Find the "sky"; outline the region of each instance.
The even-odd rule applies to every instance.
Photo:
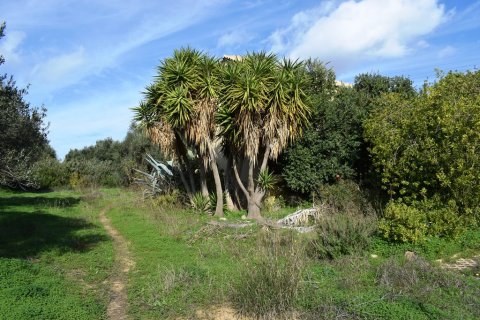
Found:
[[[247,52],[263,50],[294,59],[318,58],[334,69],[339,80],[352,83],[356,75],[368,72],[391,76],[401,75],[410,77],[418,87],[426,80],[435,81],[435,69],[463,71],[477,69],[480,65],[480,0],[467,1],[435,0],[334,0],[322,1],[264,0],[236,1],[230,0],[174,1],[152,0],[0,0],[0,21],[6,21],[6,36],[0,40],[0,53],[7,60],[0,68],[0,74],[7,73],[14,76],[19,87],[30,86],[26,99],[33,106],[46,106],[49,124],[49,141],[61,159],[70,149],[81,148],[108,137],[119,140],[125,137],[133,116],[131,109],[141,101],[144,88],[153,81],[160,61],[171,55],[174,49],[189,46],[202,50],[218,57],[228,54],[243,54]]]

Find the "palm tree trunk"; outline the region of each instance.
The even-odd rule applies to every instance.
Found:
[[[208,197],[209,195],[209,193],[206,178],[206,163],[204,157],[202,157],[202,158],[200,161],[200,182],[201,192],[204,197]]]
[[[213,147],[212,147],[210,142],[208,142],[208,146],[210,155],[210,163],[215,183],[217,202],[216,204],[215,215],[218,216],[222,217],[224,216],[223,207],[223,191],[221,183],[221,180],[218,168],[216,161],[214,152]]]
[[[247,189],[249,196],[247,199],[248,203],[248,211],[247,218],[254,219],[258,220],[261,219],[260,209],[261,197],[256,192],[254,177],[254,165],[253,161],[249,161],[248,176],[248,185]]]
[[[179,171],[180,177],[183,185],[188,196],[191,197],[193,195],[191,191],[188,183],[183,172],[183,169],[180,165]]]
[[[186,164],[186,168],[187,168],[190,185],[190,188],[192,192],[192,194],[194,194],[196,193],[196,189],[194,177],[194,173],[192,169],[191,164],[188,158],[187,158],[185,159],[184,159]]]
[[[246,189],[241,180],[236,163],[235,158],[233,161],[233,168],[235,177],[240,188],[243,192],[247,200],[247,207],[248,213],[247,217],[252,219],[259,220],[263,220],[263,219],[260,213],[260,205],[263,195],[255,193],[255,187],[253,175],[254,165],[252,161],[249,161],[248,174],[248,184]]]
[[[238,209],[235,205],[232,198],[232,170],[233,160],[231,155],[230,154],[227,161],[227,165],[225,170],[224,177],[225,200],[228,210],[233,211],[238,211]]]

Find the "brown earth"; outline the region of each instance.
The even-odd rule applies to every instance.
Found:
[[[112,225],[110,219],[105,215],[109,208],[105,208],[100,211],[99,217],[100,221],[107,232],[112,239],[115,253],[115,261],[112,275],[110,279],[110,299],[107,310],[108,319],[117,320],[129,319],[127,314],[128,308],[127,292],[126,285],[128,272],[133,268],[135,264],[131,257],[128,247],[128,243],[124,238]]]

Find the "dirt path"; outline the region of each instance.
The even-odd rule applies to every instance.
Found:
[[[108,319],[117,320],[121,320],[128,319],[127,314],[128,306],[126,286],[127,274],[134,266],[134,262],[128,249],[127,241],[123,237],[112,225],[110,219],[105,215],[109,208],[105,208],[100,211],[99,217],[100,221],[108,233],[112,238],[115,252],[115,260],[113,272],[110,281],[110,299],[107,311]]]

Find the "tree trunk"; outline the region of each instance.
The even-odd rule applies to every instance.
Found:
[[[254,165],[252,161],[249,161],[248,174],[248,185],[246,189],[241,180],[235,160],[234,159],[233,166],[235,177],[240,188],[243,192],[247,200],[248,218],[258,220],[263,220],[263,219],[260,213],[262,199],[265,193],[262,191],[255,188],[254,178],[253,175],[254,169]]]
[[[254,177],[254,163],[251,161],[249,161],[248,174],[248,188],[247,186],[248,196],[247,200],[248,202],[248,211],[247,218],[254,219],[261,219],[260,208],[261,199],[260,195],[256,192]]]
[[[235,205],[232,198],[232,194],[231,192],[233,188],[232,187],[232,175],[231,177],[233,161],[231,154],[227,161],[227,165],[225,170],[224,177],[225,200],[228,210],[233,211],[238,211],[238,209]]]
[[[223,192],[220,175],[216,161],[215,154],[212,146],[211,145],[210,140],[208,143],[208,147],[210,155],[210,164],[212,171],[215,183],[217,202],[216,204],[215,215],[218,216],[222,217],[224,216],[223,207]]]
[[[248,211],[247,218],[252,219],[259,220],[263,220],[263,218],[261,215],[261,211],[260,204],[263,197],[263,195],[255,193],[254,193],[249,196],[248,201]]]
[[[191,191],[188,183],[183,172],[184,168],[183,168],[180,163],[179,168],[179,172],[182,183],[188,196],[190,197],[192,196],[192,192]]]
[[[204,157],[202,157],[202,158],[200,161],[200,182],[201,192],[204,197],[208,197],[209,195],[209,194],[206,177],[206,163]]]
[[[185,159],[186,166],[188,173],[190,183],[190,187],[193,195],[194,194],[196,193],[196,189],[194,176],[194,172],[192,169],[191,164],[188,158]]]

